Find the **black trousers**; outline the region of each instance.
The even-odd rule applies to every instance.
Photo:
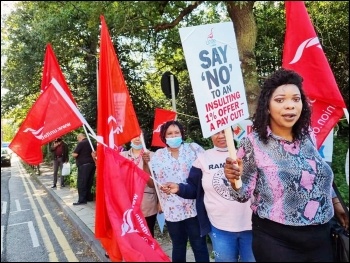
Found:
[[[96,169],[95,163],[89,163],[78,166],[78,172],[77,185],[79,198],[78,201],[84,203],[88,201],[92,201],[93,200],[93,196],[91,192],[91,189],[93,185],[94,177]]]
[[[152,237],[154,237],[154,231],[157,215],[158,214],[154,214],[154,215],[146,217],[145,218],[145,219],[147,223],[147,225],[151,233]]]
[[[254,255],[257,262],[332,262],[333,258],[331,244],[330,231],[330,227],[329,223],[321,225],[299,226],[290,226],[277,223],[266,219],[262,219],[253,213],[252,221],[253,237],[253,242],[252,246]]]

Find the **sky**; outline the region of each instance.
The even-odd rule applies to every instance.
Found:
[[[13,8],[15,3],[19,1],[1,1],[1,16],[5,15],[3,14],[8,14]]]

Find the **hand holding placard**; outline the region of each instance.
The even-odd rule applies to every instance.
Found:
[[[232,132],[231,127],[224,129],[225,133],[225,135],[228,149],[229,153],[229,155],[232,159],[236,160],[237,158],[236,153],[236,149],[234,143],[233,136]],[[242,182],[240,178],[239,180],[235,180],[235,185],[236,189],[238,189],[242,187]]]

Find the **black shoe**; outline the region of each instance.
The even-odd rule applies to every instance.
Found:
[[[54,185],[50,188],[56,188],[56,185]]]
[[[77,203],[73,203],[73,205],[78,205],[87,204],[87,202],[75,202]]]
[[[107,252],[105,252],[105,257],[108,258],[109,258],[109,256]]]

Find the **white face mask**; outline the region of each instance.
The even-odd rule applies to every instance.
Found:
[[[228,150],[228,148],[227,147],[223,148],[218,147],[214,146],[213,148],[218,151],[223,152],[227,152]]]
[[[166,138],[166,144],[171,148],[177,148],[181,146],[179,145],[181,145],[183,141],[182,142],[182,137],[174,137],[172,138]]]

